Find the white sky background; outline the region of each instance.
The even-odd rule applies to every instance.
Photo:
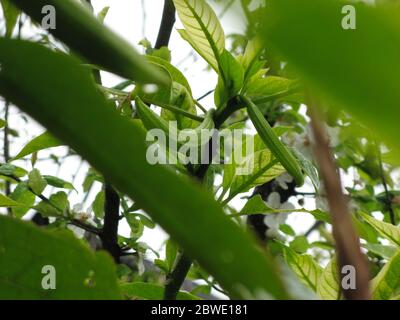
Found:
[[[105,20],[105,24],[133,45],[138,51],[143,52],[143,48],[137,44],[145,36],[154,45],[156,40],[163,9],[164,0],[92,0],[96,14],[106,6],[111,7]],[[191,48],[179,35],[175,29],[183,27],[178,19],[172,34],[169,48],[172,52],[172,64],[179,67],[186,77],[191,85],[194,97],[197,98],[216,87],[217,77],[213,71],[207,71],[205,62],[197,54],[193,55]],[[83,196],[82,183],[88,168],[86,163],[81,164],[80,157],[69,157],[60,170],[52,161],[40,161],[35,165],[42,173],[57,176],[68,181],[72,181],[75,175],[74,185],[79,192],[72,192],[69,198],[72,206],[82,201]],[[16,155],[23,146],[31,139],[45,130],[31,119],[27,122],[22,120],[18,109],[11,108],[10,127],[19,130],[20,136],[15,138],[11,138],[10,149],[11,156]],[[245,26],[245,20],[239,9],[233,14],[226,14],[221,21],[226,34],[237,33],[243,33]],[[140,240],[158,251],[167,237],[161,228],[153,230],[146,229],[144,236]],[[288,222],[297,232],[305,232],[313,222],[312,216],[302,213],[290,215]],[[120,82],[120,78],[103,72],[102,77],[104,86],[112,86]],[[46,151],[41,151],[39,157],[45,157],[53,153],[61,156],[66,153],[65,148],[61,147]],[[242,194],[231,202],[235,208],[241,208],[245,201],[239,198],[245,195]],[[129,236],[129,227],[124,221],[120,227],[120,235]],[[214,106],[212,94],[201,102],[207,108]],[[91,203],[101,186],[97,183],[97,189],[92,191],[84,209]],[[15,164],[27,169],[31,167],[29,160],[15,161]],[[314,202],[306,199],[306,207],[314,210]],[[22,31],[24,35],[31,34],[32,31],[28,27]],[[301,191],[312,192],[311,187],[307,187]],[[215,7],[217,14],[222,8]],[[0,23],[1,28],[4,23]],[[164,252],[160,252],[162,257]]]

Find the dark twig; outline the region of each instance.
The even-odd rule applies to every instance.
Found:
[[[70,224],[80,228],[86,231],[94,234],[99,235],[101,234],[101,229],[95,227],[85,223],[76,219],[74,219],[69,222],[69,224]]]
[[[200,101],[208,96],[214,92],[216,90],[211,90],[207,92],[198,98],[197,101]]]
[[[185,279],[187,274],[189,271],[192,264],[192,260],[187,257],[185,253],[181,253],[178,258],[177,263],[172,272],[167,276],[167,280],[165,288],[164,300],[175,300],[178,293]]]
[[[119,214],[120,199],[118,194],[110,184],[106,182],[105,185],[105,197],[104,214],[105,212],[104,221],[104,225],[102,230],[100,234],[100,239],[102,240],[103,248],[108,251],[118,264],[120,258],[121,250],[118,244],[118,236]]]
[[[385,175],[382,158],[381,151],[379,145],[377,141],[375,141],[376,151],[378,159],[380,171],[381,180],[385,191],[386,206],[389,212],[389,213],[391,224],[396,225],[395,218],[395,214],[392,205],[392,200],[388,187]]]
[[[175,16],[175,7],[172,0],[165,0],[161,24],[160,27],[157,39],[155,46],[155,50],[165,46],[168,46],[173,27],[176,19]]]

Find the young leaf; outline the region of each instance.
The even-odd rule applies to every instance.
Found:
[[[363,247],[369,251],[383,258],[388,260],[392,258],[397,252],[398,248],[394,246],[389,246],[373,243],[367,243],[363,244]]]
[[[73,185],[71,183],[57,177],[48,175],[43,175],[43,177],[47,183],[47,184],[57,188],[72,189],[74,189]]]
[[[44,125],[61,140],[69,145],[94,166],[119,190],[126,193],[137,203],[176,240],[179,245],[207,271],[235,298],[255,296],[264,292],[275,298],[286,298],[287,294],[272,262],[257,246],[246,233],[229,218],[211,195],[192,181],[160,165],[151,165],[147,162],[145,136],[142,127],[120,115],[112,109],[93,83],[90,72],[81,66],[76,59],[50,50],[39,45],[23,41],[0,39],[0,61],[2,68],[0,75],[0,93]],[[157,193],[157,201],[153,200]],[[207,237],[203,236],[207,229]]]
[[[253,197],[247,201],[243,208],[241,209],[240,214],[243,215],[262,214],[271,213],[275,212],[275,209],[271,208],[262,200],[261,195],[258,194]]]
[[[36,195],[40,195],[43,191],[47,185],[47,181],[45,180],[37,169],[33,169],[29,174],[29,176],[28,185],[31,189]]]
[[[184,86],[191,96],[192,94],[191,88],[188,82],[188,81],[181,71],[167,61],[156,56],[151,55],[147,55],[146,60],[151,64],[152,64],[165,68],[169,73],[171,77],[172,81],[176,82]]]
[[[62,145],[62,143],[52,135],[48,132],[44,132],[44,133],[36,137],[23,147],[23,148],[13,159],[13,160],[17,160],[22,158],[32,153],[45,149],[53,147],[57,147]]]
[[[340,298],[339,276],[337,268],[336,258],[332,258],[323,271],[318,281],[317,288],[317,293],[322,299],[327,300],[339,300]]]
[[[19,221],[8,217],[0,216],[0,280],[1,286],[0,299],[31,299],[35,300],[60,299],[122,299],[117,284],[115,268],[110,257],[103,252],[97,253],[90,250],[71,234],[66,232],[47,231],[40,229],[29,223]],[[44,266],[51,266],[55,268],[56,290],[45,290],[42,285],[45,274],[49,274],[48,270],[43,274]],[[68,253],[68,261],[66,264],[66,253]]]
[[[309,255],[301,255],[297,253],[293,250],[289,248],[285,248],[284,253],[285,260],[286,262],[297,276],[299,277],[302,282],[315,292],[316,292],[317,288],[318,282],[322,274],[322,269],[313,258]]]
[[[0,207],[15,207],[24,206],[24,204],[17,202],[10,198],[2,194],[0,194]]]
[[[17,0],[10,0],[34,19],[40,23],[43,19],[42,8],[47,5],[51,5],[55,7],[56,11],[56,28],[48,30],[83,56],[91,63],[104,67],[105,69],[128,79],[135,80],[144,83],[155,83],[160,84],[167,83],[167,79],[153,68],[147,64],[145,60],[127,42],[104,26],[87,8],[72,0],[37,0],[33,1]]]
[[[194,101],[186,87],[179,83],[174,82],[172,86],[172,91],[171,98],[169,102],[171,105],[175,106],[184,111],[191,114],[196,115],[197,113]],[[185,115],[173,112],[164,108],[163,108],[161,112],[161,116],[168,121],[176,121],[179,129],[192,128],[197,127],[198,123]]]
[[[384,222],[376,219],[364,213],[360,213],[360,214],[365,221],[369,224],[383,237],[389,240],[393,243],[398,246],[400,246],[400,228],[389,223]]]
[[[380,271],[376,277],[372,280],[371,287],[372,295],[374,299],[381,300],[387,300],[391,298],[398,288],[400,288],[400,251],[398,251],[385,265]]]
[[[220,68],[221,72],[219,76],[218,83],[216,88],[214,97],[215,99],[215,105],[219,108],[226,104],[228,100],[238,94],[243,85],[244,77],[244,73],[243,68],[237,60],[225,49],[220,57]]]
[[[11,199],[15,201],[24,205],[24,206],[12,208],[12,212],[15,217],[20,218],[27,213],[30,208],[34,203],[36,198],[35,196],[29,188],[27,182],[20,182],[13,191],[10,196]]]
[[[97,17],[101,23],[104,23],[104,21],[107,15],[110,8],[111,7],[107,6],[103,8],[97,15]]]
[[[247,191],[253,187],[263,184],[275,178],[285,172],[284,168],[273,159],[271,152],[267,149],[255,152],[246,157],[234,170],[241,168],[240,169],[247,174],[235,175],[230,186],[229,200],[238,194]]]
[[[291,92],[296,86],[297,82],[295,81],[280,77],[274,76],[268,76],[266,77],[255,77],[249,81],[246,87],[245,93],[250,99],[255,100],[261,98],[267,98],[275,96],[287,92]]]
[[[261,70],[267,61],[260,59],[260,55],[263,49],[263,45],[261,39],[255,38],[248,41],[244,54],[244,55],[239,58],[240,63],[242,64],[244,71],[244,79],[245,85],[248,80],[260,70]]]
[[[173,0],[181,21],[185,28],[185,32],[180,32],[184,39],[195,45],[194,48],[210,65],[213,69],[219,72],[218,63],[220,56],[225,48],[225,37],[224,32],[215,13],[205,0]]]
[[[26,175],[27,173],[28,172],[24,169],[7,163],[0,166],[0,175],[11,176],[20,178]]]
[[[94,213],[97,218],[102,219],[104,216],[104,207],[105,197],[105,193],[102,189],[96,196],[94,202],[93,200],[92,208]]]

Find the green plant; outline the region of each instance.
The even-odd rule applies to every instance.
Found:
[[[294,299],[299,298],[346,299],[393,299],[398,297],[400,194],[393,174],[398,164],[396,157],[397,82],[399,25],[398,11],[355,4],[361,21],[355,32],[339,30],[342,2],[330,0],[322,5],[317,0],[303,0],[300,7],[291,0],[274,0],[255,9],[246,1],[240,2],[248,23],[245,34],[226,35],[212,6],[205,0],[166,0],[158,39],[155,48],[146,40],[141,41],[147,53],[143,56],[103,25],[108,9],[103,9],[97,18],[88,8],[89,1],[61,0],[33,1],[1,0],[7,28],[0,40],[0,95],[5,98],[4,141],[4,162],[0,167],[4,190],[0,197],[0,206],[8,210],[0,218],[0,298],[41,299],[200,299],[202,295],[219,292],[225,297],[243,299]],[[175,8],[184,28],[178,33],[206,63],[217,79],[213,103],[194,98],[192,85],[178,67],[172,64],[168,45],[175,19]],[[39,170],[38,163],[47,149],[68,145],[67,159],[78,155],[90,165],[82,186]],[[8,114],[11,103],[45,127],[47,131],[29,141],[14,156],[10,156],[9,137],[13,133]],[[43,34],[38,42],[21,39],[21,24],[27,19],[40,27],[43,5],[55,6],[57,14],[57,27]],[[169,235],[163,255],[142,241],[144,231],[155,228],[158,223]],[[42,267],[49,264],[57,270],[57,291],[45,290],[38,285],[43,276]],[[85,203],[96,186],[101,186],[91,201],[89,214],[71,205],[72,193],[82,193]],[[349,264],[357,271],[357,289],[349,290],[342,286]],[[100,70],[122,76],[124,81],[112,87],[102,84]],[[227,144],[214,144],[216,132],[231,132],[235,129],[244,129]],[[288,217],[293,214],[313,221],[305,232]],[[154,252],[151,271],[141,272],[147,252]],[[165,164],[152,164],[148,157],[151,149],[160,159],[176,159]],[[202,280],[190,293],[181,290],[185,280]],[[32,213],[43,224],[42,228],[20,220]],[[70,225],[85,231],[85,236],[78,240],[69,229]],[[129,237],[117,232],[122,220],[130,227]],[[65,159],[51,155],[51,160],[63,167]],[[312,198],[314,208],[304,207],[304,198]],[[378,116],[368,111],[379,105],[382,110]],[[28,264],[32,267],[21,276],[21,267]],[[383,222],[373,216],[375,212],[383,213]],[[304,295],[288,288],[301,287]],[[134,267],[123,259],[132,256]],[[371,133],[368,124],[377,130],[377,135]],[[195,163],[193,154],[203,158]],[[344,176],[345,190],[343,194],[341,180]],[[283,272],[288,266],[291,276]],[[162,133],[166,140],[157,140]]]

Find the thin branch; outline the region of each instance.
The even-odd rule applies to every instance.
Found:
[[[101,229],[95,227],[88,224],[82,222],[76,219],[74,219],[68,222],[68,224],[70,224],[80,228],[86,231],[94,234],[99,235],[101,234]]]
[[[354,229],[347,205],[347,200],[342,191],[340,176],[334,157],[330,150],[329,143],[325,130],[316,113],[317,112],[315,103],[311,98],[309,103],[311,119],[311,125],[313,130],[315,141],[314,151],[325,188],[332,218],[333,236],[335,240],[335,244],[338,257],[339,276],[343,281],[344,274],[342,274],[343,267],[349,265],[354,267],[356,271],[356,285],[355,289],[342,289],[344,296],[349,300],[365,300],[370,299],[369,284],[370,277],[367,261],[360,248],[359,238]]]
[[[208,96],[214,92],[216,90],[211,90],[207,92],[197,99],[196,101],[200,101]]]

